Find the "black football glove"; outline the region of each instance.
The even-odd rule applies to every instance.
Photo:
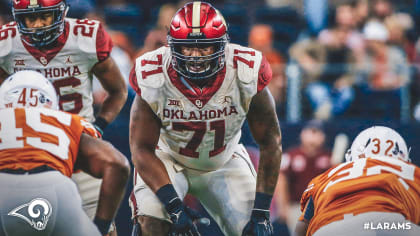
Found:
[[[166,208],[172,222],[172,225],[169,234],[171,236],[201,236],[198,230],[196,224],[202,223],[201,217],[199,213],[184,205],[179,198],[175,198]]]
[[[201,236],[198,230],[196,224],[202,224],[209,225],[209,220],[206,218],[201,218],[199,214],[193,210],[185,206],[180,199],[177,194],[172,184],[167,184],[158,189],[155,193],[156,195],[163,204],[169,216],[172,223],[169,234],[171,236]]]
[[[274,235],[273,232],[273,227],[270,221],[270,215],[269,210],[253,209],[252,212],[250,221],[247,223],[242,233],[242,236],[270,236]]]

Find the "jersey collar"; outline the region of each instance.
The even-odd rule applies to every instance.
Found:
[[[198,108],[200,109],[206,105],[207,103],[220,88],[224,80],[226,72],[226,66],[216,74],[214,78],[210,80],[206,86],[202,88],[199,87],[192,82],[185,78],[180,76],[173,68],[171,64],[168,69],[168,73],[171,83],[189,100]]]
[[[43,65],[46,66],[61,50],[64,46],[68,38],[69,34],[69,24],[66,20],[63,33],[57,38],[57,40],[52,43],[44,48],[41,49],[41,50],[35,47],[31,46],[27,44],[23,41],[21,40],[22,43],[28,52]]]

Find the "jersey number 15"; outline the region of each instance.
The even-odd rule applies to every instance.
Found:
[[[25,121],[26,125],[34,130],[38,135],[32,135],[35,137],[25,137],[23,134],[23,127],[17,127],[16,117],[14,109],[5,109],[0,112],[0,150],[16,148],[24,148],[24,140],[26,140],[26,144],[39,149],[47,151],[64,160],[68,159],[68,155],[70,140],[64,130],[58,127],[43,122],[41,118],[42,115],[54,118],[63,125],[70,126],[72,118],[70,114],[68,114],[48,109],[25,109]],[[45,142],[39,137],[46,134],[57,137],[58,141],[57,143]]]

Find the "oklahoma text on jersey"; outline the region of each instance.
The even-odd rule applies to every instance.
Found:
[[[154,51],[149,52],[138,58],[130,77],[130,83],[139,96],[147,102],[162,122],[162,128],[158,146],[188,168],[207,171],[217,169],[225,164],[231,157],[235,147],[239,142],[242,124],[246,118],[250,103],[254,95],[265,87],[271,79],[271,71],[267,65],[268,63],[259,51],[234,44],[227,44],[225,50],[225,65],[205,87],[199,88],[190,83],[176,72],[172,66],[171,59],[171,52],[169,47],[162,47]]]

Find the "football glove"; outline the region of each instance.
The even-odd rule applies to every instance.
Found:
[[[203,222],[210,222],[208,221],[203,221],[199,214],[191,209],[185,206],[180,199],[177,194],[172,184],[167,184],[158,189],[155,193],[156,195],[163,204],[169,216],[172,223],[169,234],[171,236],[201,236],[198,230],[196,224],[209,224]]]
[[[250,221],[247,223],[242,233],[242,236],[270,236],[274,235],[273,232],[273,227],[270,221],[270,215],[269,210],[255,209],[253,209],[252,212]]]
[[[166,208],[172,222],[171,228],[169,234],[171,236],[201,236],[197,228],[197,224],[201,223],[203,221],[200,221],[201,217],[199,213],[184,205],[179,198],[175,198]]]

